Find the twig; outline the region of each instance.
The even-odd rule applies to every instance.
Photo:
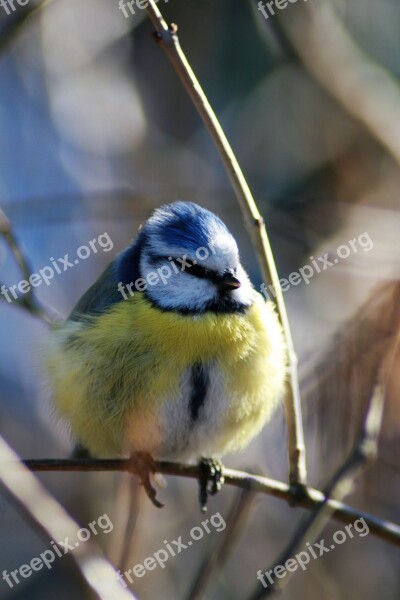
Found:
[[[223,473],[225,484],[266,494],[286,501],[292,505],[312,509],[324,500],[324,495],[321,491],[307,486],[305,495],[297,496],[289,484],[258,475],[253,475],[245,472],[224,468]],[[22,461],[32,471],[86,471],[125,471],[140,475],[141,471],[131,459],[30,459]],[[336,500],[331,499],[326,502],[334,512],[333,517],[342,522],[349,523],[358,518],[364,518],[373,534],[396,545],[400,545],[400,526],[361,511]],[[201,471],[197,465],[187,465],[163,461],[154,461],[153,466],[154,471],[166,475],[177,476],[198,479]]]
[[[235,548],[235,543],[242,530],[252,508],[254,503],[255,495],[253,491],[245,488],[240,494],[231,511],[227,518],[227,528],[218,546],[209,552],[200,568],[189,592],[187,596],[187,600],[197,600],[203,597],[208,585],[214,574],[220,572],[228,557],[230,552]]]
[[[32,316],[38,318],[44,322],[48,326],[53,327],[57,324],[57,320],[53,319],[48,315],[46,311],[39,303],[36,299],[32,300],[27,298],[22,298],[18,300],[13,300],[9,305],[19,308],[28,312]],[[0,282],[0,289],[5,286],[1,280]],[[0,301],[6,302],[3,296],[1,296]]]
[[[28,260],[24,254],[16,239],[15,235],[12,229],[11,223],[10,221],[2,209],[0,209],[0,233],[5,240],[9,246],[22,273],[26,280],[28,279],[31,273],[31,271]],[[26,297],[32,297],[32,289],[26,295]]]
[[[153,0],[149,0],[147,12],[156,30],[155,37],[158,43],[166,53],[204,123],[219,153],[231,182],[244,217],[245,223],[251,237],[265,282],[272,283],[275,292],[278,311],[285,337],[288,355],[290,383],[285,399],[285,409],[288,434],[289,480],[292,486],[304,486],[307,481],[305,450],[299,387],[297,372],[297,360],[294,349],[287,313],[271,248],[264,223],[233,151],[181,47],[177,35],[177,25],[168,27],[158,8]]]
[[[31,527],[48,543],[52,540],[57,541],[76,538],[76,534],[80,527],[44,488],[29,470],[21,463],[19,458],[0,436],[0,481],[11,501],[28,522]],[[88,540],[84,543],[74,548],[73,552],[63,555],[62,565],[71,564],[88,588],[101,600],[133,600],[133,595],[122,587],[118,581],[116,573],[113,567],[101,553],[96,544],[92,540]]]
[[[2,209],[0,207],[0,234],[4,239],[9,247],[18,265],[24,280],[28,281],[32,273],[28,258],[25,255],[15,235],[10,221]],[[58,320],[56,316],[54,318],[49,315],[49,310],[38,301],[32,287],[19,299],[13,300],[10,304],[26,311],[33,316],[38,318],[52,327],[56,325]],[[0,289],[6,287],[0,280]],[[4,296],[0,295],[1,300],[6,301]]]
[[[334,510],[328,501],[332,498],[341,499],[350,493],[353,487],[354,477],[367,462],[376,457],[378,446],[378,439],[382,421],[384,400],[384,392],[381,384],[377,384],[374,389],[369,402],[362,432],[359,441],[348,459],[340,466],[323,491],[324,498],[317,504],[312,512],[305,521],[301,524],[280,556],[272,565],[272,569],[278,565],[284,565],[306,541],[315,540],[322,531]],[[266,588],[257,587],[249,600],[262,600],[280,591],[287,583],[293,573],[287,572],[285,578],[276,580],[273,585]]]

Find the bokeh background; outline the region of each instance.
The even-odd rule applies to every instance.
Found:
[[[400,522],[398,455],[400,430],[398,352],[390,363],[386,352],[398,333],[400,138],[400,4],[395,0],[299,0],[265,19],[252,0],[158,0],[166,20],[178,23],[181,43],[232,144],[267,225],[281,278],[326,253],[335,258],[337,247],[367,232],[374,248],[351,253],[345,260],[285,292],[300,368],[310,483],[320,487],[347,455],[358,434],[367,397],[379,367],[386,363],[389,385],[378,459],[356,482],[347,502],[382,518]],[[126,19],[115,0],[54,0],[24,21],[23,17],[35,6],[34,0],[9,15],[0,7],[0,204],[8,216],[35,272],[49,264],[52,257],[74,256],[78,247],[107,231],[115,246],[109,253],[99,252],[36,290],[40,300],[66,316],[80,296],[113,257],[126,246],[154,207],[178,198],[195,201],[220,214],[239,241],[243,261],[257,288],[261,282],[256,259],[229,182],[208,134],[167,59],[151,37],[152,28],[143,9]],[[53,418],[40,367],[40,348],[47,331],[40,321],[3,301],[0,305],[0,433],[22,457],[67,457],[71,446],[67,429]],[[295,600],[398,599],[400,550],[370,535],[352,539],[294,575],[281,597]],[[204,596],[212,600],[244,600],[257,585],[256,573],[271,566],[306,513],[267,496],[259,497],[241,530],[230,557]],[[129,478],[110,474],[52,474],[39,477],[82,526],[106,512],[115,524],[113,533],[98,540],[115,563],[119,565],[128,512]],[[134,509],[137,518],[125,564],[131,567],[163,547],[163,541],[187,536],[192,527],[201,523],[195,481],[167,478],[167,487],[159,492],[167,507],[158,511],[138,492]],[[185,598],[201,562],[212,553],[222,534],[215,531],[169,562],[135,581],[132,589],[140,600]],[[287,480],[286,438],[283,409],[243,454],[225,459],[225,464]],[[47,548],[7,501],[0,498],[0,570],[13,570]],[[51,571],[35,573],[12,590],[0,579],[0,599],[86,598],[59,560]],[[0,238],[0,280],[10,286],[22,278],[7,246]],[[239,492],[227,487],[210,502],[209,515],[219,511],[226,520]],[[332,521],[321,536],[327,539],[344,526]]]

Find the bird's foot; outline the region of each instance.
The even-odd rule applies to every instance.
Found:
[[[223,466],[220,462],[214,459],[206,458],[201,458],[199,464],[200,471],[199,482],[199,496],[201,511],[205,513],[207,509],[208,495],[214,495],[220,491],[223,483],[224,483]]]
[[[151,476],[155,471],[155,465],[154,460],[150,454],[146,452],[136,452],[131,456],[132,466],[132,471],[139,476],[146,493],[150,500],[157,508],[161,508],[166,505],[157,499],[157,493],[151,482]]]
[[[83,445],[78,442],[74,446],[70,455],[71,460],[72,459],[88,459],[92,458],[91,454],[90,453]]]

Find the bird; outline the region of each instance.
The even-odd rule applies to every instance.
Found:
[[[56,413],[68,423],[73,439],[89,456],[101,458],[120,457],[141,453],[160,459],[186,461],[201,460],[215,477],[212,494],[220,488],[221,470],[218,466],[223,456],[243,450],[270,419],[279,405],[286,386],[287,356],[283,332],[273,303],[256,291],[241,263],[236,240],[222,220],[212,212],[192,202],[176,201],[156,208],[129,246],[115,258],[76,304],[68,318],[51,335],[47,355],[47,371]],[[203,506],[206,501],[207,474],[200,494]]]

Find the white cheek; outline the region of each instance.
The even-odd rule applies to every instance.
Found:
[[[218,291],[213,283],[205,279],[197,278],[181,270],[181,265],[177,263],[165,262],[157,268],[143,255],[140,264],[141,277],[147,281],[146,292],[148,297],[158,305],[167,309],[176,309],[183,308],[189,310],[199,310],[211,302],[218,299]],[[251,306],[253,298],[253,289],[248,277],[240,263],[237,268],[237,275],[241,282],[241,287],[231,292],[232,299],[244,306]]]
[[[149,297],[159,302],[162,306],[169,307],[184,307],[190,309],[198,308],[201,303],[206,302],[213,299],[215,295],[214,287],[208,282],[191,277],[182,273],[174,275],[170,279],[166,284],[162,284],[148,288],[147,292]]]
[[[253,288],[246,272],[240,263],[237,268],[237,276],[241,283],[241,287],[236,290],[232,293],[234,299],[239,302],[247,306],[251,305],[253,298]]]
[[[176,272],[172,265],[166,263],[156,269],[147,262],[144,257],[141,262],[141,274],[144,279],[156,282],[152,285],[148,284],[146,290],[149,297],[155,302],[166,308],[184,307],[188,309],[197,309],[201,303],[206,303],[215,298],[216,293],[213,284],[203,279],[199,279],[185,273],[180,270]]]

